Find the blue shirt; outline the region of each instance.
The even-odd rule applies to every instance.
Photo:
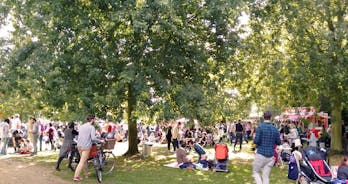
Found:
[[[277,129],[270,123],[260,123],[256,131],[256,135],[254,139],[254,144],[258,145],[257,146],[257,153],[269,158],[270,157],[274,156],[274,145],[279,145],[281,144],[280,135]]]

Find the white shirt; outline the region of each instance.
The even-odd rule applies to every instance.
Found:
[[[11,120],[11,130],[14,131],[20,129],[21,125],[21,120],[17,117]]]
[[[233,123],[230,123],[228,128],[228,132],[235,132],[235,123],[231,122]]]
[[[293,139],[297,139],[298,137],[298,132],[296,128],[292,128],[291,130],[290,128],[290,134],[289,132],[288,138]]]
[[[11,134],[9,129],[9,125],[8,123],[2,122],[0,126],[0,138],[4,138],[11,137]]]
[[[317,140],[318,140],[314,134],[313,131],[310,136],[310,139],[308,140],[309,144],[309,146],[313,147],[317,147]]]
[[[0,125],[0,138],[3,138],[3,127],[5,123],[6,122],[1,122]]]

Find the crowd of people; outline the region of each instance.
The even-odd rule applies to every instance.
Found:
[[[34,155],[37,154],[37,140],[39,136],[39,125],[36,120],[35,118],[31,117],[29,121],[28,125],[22,123],[18,114],[17,114],[9,119],[5,119],[0,125],[0,129],[1,149],[1,154],[6,155],[8,148],[7,150],[8,145],[12,145],[15,153],[28,154]]]
[[[193,148],[195,144],[203,147],[214,146],[218,143],[224,142],[230,144],[234,151],[241,151],[243,142],[249,143],[250,140],[256,151],[253,167],[253,173],[256,183],[267,183],[272,166],[277,165],[282,159],[283,153],[286,152],[288,156],[305,144],[310,147],[329,148],[330,138],[330,128],[323,127],[318,137],[302,122],[291,121],[271,122],[271,115],[268,111],[264,116],[262,121],[257,120],[237,121],[227,122],[223,120],[213,126],[201,126],[198,122],[176,121],[166,121],[153,125],[149,125],[138,123],[138,143],[144,143],[149,142],[163,144],[167,144],[167,148],[169,152],[175,151],[177,155],[181,155],[180,160],[184,163],[191,163],[192,161],[186,157],[183,151]],[[87,117],[87,123],[66,123],[51,121],[30,117],[28,123],[22,123],[19,114],[15,114],[13,117],[6,119],[0,124],[1,154],[6,155],[8,150],[7,146],[12,145],[14,153],[36,155],[38,151],[60,149],[60,151],[56,169],[60,171],[59,166],[61,162],[66,156],[67,150],[75,139],[82,161],[78,166],[75,173],[74,180],[77,181],[81,180],[80,174],[85,168],[84,162],[86,161],[91,145],[91,141],[99,137],[111,138],[120,141],[126,141],[128,136],[128,128],[127,124],[119,123],[113,123],[108,120],[101,120],[91,116]],[[347,157],[344,157],[339,172],[338,176],[347,179],[348,173]],[[342,125],[342,131],[346,136],[344,127]],[[259,174],[263,168],[263,176]]]
[[[173,121],[175,120],[169,122],[167,121],[152,126],[139,124],[138,129],[138,134],[139,142],[149,142],[167,144],[168,150],[169,151],[173,150],[174,152],[179,146],[179,142],[185,142],[186,147],[192,147],[194,143],[198,143],[204,147],[213,146],[217,143],[221,141],[228,142],[234,146],[234,150],[236,150],[236,146],[239,145],[239,151],[243,150],[242,149],[242,144],[244,141],[248,143],[252,137],[255,131],[255,125],[258,123],[253,123],[250,121],[245,121],[239,120],[234,122],[226,123],[226,121],[222,121],[218,123],[213,126],[202,126],[198,123],[195,123],[190,126],[186,123],[179,121]]]
[[[68,128],[70,123],[67,122],[53,121],[50,120],[32,117],[29,118],[28,122],[22,122],[19,114],[15,114],[15,115],[9,118],[5,119],[0,124],[0,132],[1,146],[1,150],[0,154],[4,155],[8,154],[8,150],[12,153],[18,153],[35,155],[39,151],[56,151],[62,146],[64,138],[64,131]],[[96,123],[96,127],[99,127],[96,133],[100,136],[107,136],[112,137],[117,136],[122,142],[127,140],[128,127],[123,124],[118,123],[118,124],[109,122],[108,120],[103,120],[99,119]],[[77,131],[83,123],[79,122],[72,123]],[[12,147],[13,151],[8,149],[8,146]]]

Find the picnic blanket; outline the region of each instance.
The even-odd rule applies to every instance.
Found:
[[[165,167],[174,168],[179,168],[178,164],[176,163],[178,162],[171,162],[173,163],[164,164]],[[210,169],[206,168],[202,168],[202,165],[200,164],[196,164],[196,169],[199,170],[207,171]]]
[[[173,162],[163,165],[166,167],[175,168],[179,168],[177,162]]]

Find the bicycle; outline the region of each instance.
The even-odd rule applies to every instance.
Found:
[[[93,143],[88,160],[87,161],[93,160],[93,166],[96,172],[97,179],[100,184],[102,182],[103,174],[105,175],[109,174],[113,172],[116,164],[116,158],[112,151],[114,147],[115,143],[115,139],[106,139],[106,140],[99,143]],[[75,170],[80,159],[80,155],[78,151],[72,159],[72,170]]]

